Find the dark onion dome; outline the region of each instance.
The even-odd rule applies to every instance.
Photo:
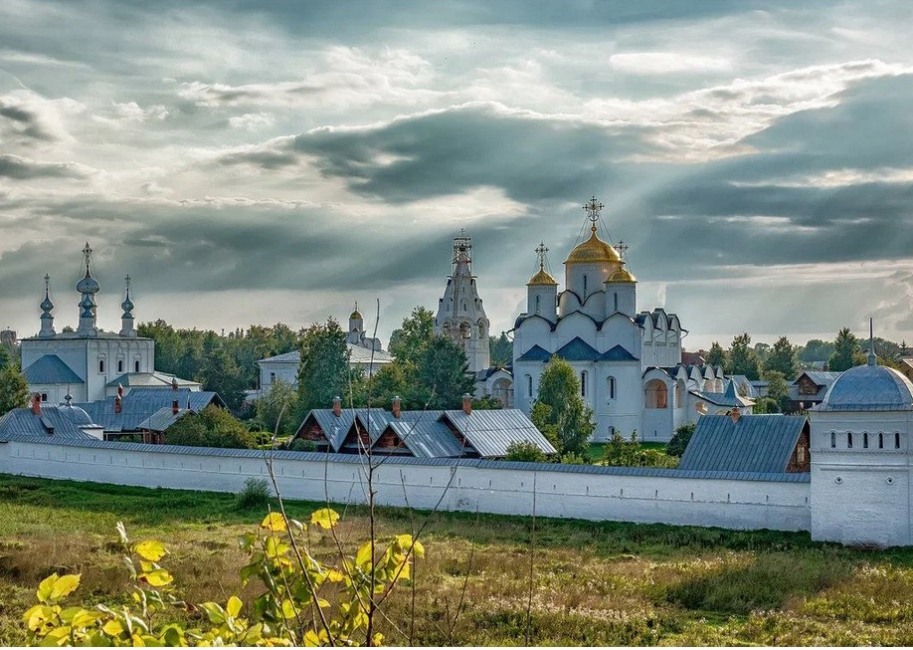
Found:
[[[128,296],[121,304],[122,309],[126,312],[130,312],[134,309],[134,305]]]
[[[93,294],[98,292],[100,288],[98,283],[87,271],[85,277],[77,283],[76,288],[79,293],[86,294]]]
[[[813,409],[819,411],[890,411],[913,410],[913,384],[903,374],[891,368],[875,365],[860,365],[845,371],[831,386],[821,404]]]
[[[51,301],[47,294],[45,298],[40,305],[40,307],[43,311],[48,312],[54,309],[54,305]]]

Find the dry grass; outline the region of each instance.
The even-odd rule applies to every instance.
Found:
[[[858,551],[809,542],[808,535],[544,520],[537,523],[531,606],[528,614],[531,521],[521,518],[437,513],[431,516],[424,538],[428,557],[419,563],[414,583],[404,583],[386,604],[380,627],[392,645],[516,645],[525,643],[575,645],[834,645],[913,644],[913,552]],[[124,520],[133,538],[153,536],[165,541],[172,551],[167,563],[189,601],[223,600],[238,588],[238,571],[244,561],[235,540],[259,521],[263,513],[236,510],[233,495],[198,494],[0,477],[0,644],[9,645],[24,641],[19,620],[40,580],[53,571],[78,571],[84,575],[80,594],[90,603],[123,598],[128,582],[113,541],[115,521]],[[381,508],[380,536],[406,532],[426,519],[427,514]],[[366,520],[363,509],[348,509],[337,532],[350,550],[365,538]],[[318,533],[311,540],[312,549],[327,559],[336,555],[331,536]],[[304,518],[317,504],[289,504],[293,516]],[[414,588],[416,616],[410,614]]]

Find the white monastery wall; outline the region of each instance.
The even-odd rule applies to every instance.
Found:
[[[723,527],[737,529],[810,530],[809,482],[701,479],[690,472],[661,471],[648,476],[621,467],[612,473],[589,467],[561,466],[544,470],[531,468],[530,464],[487,461],[394,459],[381,465],[374,476],[378,504],[432,509],[439,502],[443,510],[538,516]],[[54,444],[13,439],[0,444],[0,473],[125,485],[238,493],[248,477],[268,477],[263,453],[237,450],[176,450],[172,447],[121,443],[58,441]],[[366,488],[361,461],[356,456],[330,460],[322,454],[281,452],[273,463],[280,488],[285,498],[342,503],[364,503]]]

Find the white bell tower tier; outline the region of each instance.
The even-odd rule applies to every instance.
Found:
[[[476,277],[472,275],[471,266],[472,240],[461,230],[460,235],[453,240],[452,272],[448,279],[444,294],[440,301],[434,325],[434,334],[450,338],[459,344],[466,354],[469,372],[477,373],[490,367],[489,334],[489,323],[477,291]]]

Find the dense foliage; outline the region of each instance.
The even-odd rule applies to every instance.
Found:
[[[199,413],[189,413],[183,416],[166,431],[166,444],[182,446],[250,449],[256,447],[256,442],[253,436],[243,424],[236,419],[227,411],[214,405],[209,405]]]
[[[315,408],[329,408],[335,396],[344,398],[350,395],[350,388],[353,380],[357,383],[361,374],[349,372],[349,354],[346,344],[346,333],[332,317],[324,324],[315,324],[305,331],[301,339],[301,358],[298,377],[298,421],[302,420],[308,411]]]
[[[642,449],[635,430],[627,440],[619,433],[614,433],[611,440],[604,446],[603,464],[608,466],[629,467],[642,467],[675,468],[678,464],[678,459],[658,449]]]
[[[29,394],[27,384],[19,369],[18,363],[11,361],[0,370],[0,416],[15,408],[24,407],[28,405],[29,399]]]
[[[569,363],[554,356],[548,363],[540,378],[538,396],[532,407],[530,418],[533,423],[552,444],[561,455],[571,453],[582,457],[586,455],[589,445],[589,441],[595,429],[595,424],[592,410],[585,403],[580,394],[580,384],[574,371]]]
[[[298,423],[295,412],[298,396],[296,390],[289,384],[278,379],[272,382],[269,390],[255,402],[255,417],[260,426],[266,431],[280,435],[293,433]]]
[[[514,442],[508,445],[505,460],[520,462],[526,462],[545,463],[548,459],[545,453],[534,443],[527,441]]]
[[[681,458],[683,455],[696,429],[696,423],[689,423],[677,427],[674,434],[666,448],[665,453],[674,457]]]

